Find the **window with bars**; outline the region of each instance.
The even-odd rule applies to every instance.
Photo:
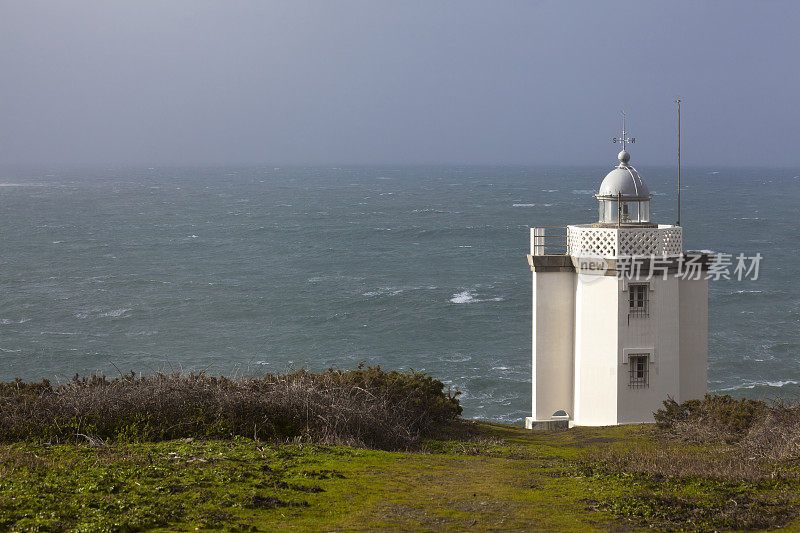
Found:
[[[649,354],[631,354],[629,357],[629,375],[630,379],[629,384],[629,388],[647,388],[649,385]]]
[[[629,296],[629,315],[632,316],[645,317],[649,316],[649,283],[638,283],[636,284],[629,284],[628,288]]]

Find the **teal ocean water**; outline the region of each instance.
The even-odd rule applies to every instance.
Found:
[[[517,422],[530,413],[530,271],[526,261],[530,226],[592,222],[597,215],[593,194],[610,166],[591,168],[475,167],[250,168],[105,170],[58,172],[0,172],[0,379],[69,379],[74,373],[150,371],[171,366],[219,373],[281,371],[293,368],[354,368],[361,360],[386,367],[427,371],[462,391],[465,416]],[[800,381],[800,266],[798,262],[800,169],[684,169],[683,219],[685,248],[763,255],[758,281],[712,281],[710,288],[710,389],[741,395],[795,395]],[[654,194],[653,220],[675,223],[674,169],[638,167]]]

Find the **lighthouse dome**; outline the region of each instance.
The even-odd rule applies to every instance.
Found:
[[[596,196],[599,202],[599,225],[650,225],[650,201],[652,197],[646,184],[635,168],[629,165],[630,154],[624,149],[618,155],[619,165],[606,175]]]
[[[617,155],[620,163],[617,167],[607,174],[602,182],[597,197],[617,197],[621,194],[624,199],[649,199],[651,196],[648,188],[636,169],[628,164],[630,157],[629,153],[624,150]]]

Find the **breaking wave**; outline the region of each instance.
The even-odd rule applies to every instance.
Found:
[[[496,302],[503,301],[505,298],[499,297],[482,299],[478,298],[470,291],[464,291],[453,294],[449,301],[456,304],[472,303],[487,302]]]

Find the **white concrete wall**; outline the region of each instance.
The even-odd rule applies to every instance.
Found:
[[[680,299],[680,390],[675,399],[682,402],[691,399],[702,398],[707,391],[708,331],[708,280],[679,280],[678,284]]]
[[[564,410],[571,416],[573,412],[573,357],[575,272],[533,272],[533,319],[532,410],[532,417],[536,420],[550,420],[556,411]]]
[[[575,349],[575,409],[574,424],[592,426],[617,424],[618,342],[618,319],[619,291],[617,278],[613,276],[577,276],[577,287],[575,299],[575,328],[576,332]]]
[[[675,277],[627,280],[620,280],[613,276],[580,275],[574,272],[533,272],[533,310],[532,421],[549,421],[555,411],[564,410],[570,415],[573,425],[598,426],[653,421],[653,414],[670,395],[678,401],[702,397],[707,390],[708,284],[706,280],[680,280]],[[626,285],[631,282],[646,282],[650,284],[648,317],[629,316],[629,293]],[[646,353],[650,356],[649,381],[647,388],[630,388],[628,356],[632,353]]]
[[[629,282],[648,283],[650,288],[648,295],[648,317],[629,316],[629,294],[626,281],[620,280],[618,316],[619,320],[619,340],[618,359],[620,367],[618,386],[618,424],[630,423],[653,422],[653,412],[660,409],[668,396],[678,398],[680,385],[679,358],[679,299],[678,280],[671,275],[665,279],[658,276],[648,279],[634,279]],[[649,353],[649,385],[645,388],[631,388],[628,357],[629,353]]]

